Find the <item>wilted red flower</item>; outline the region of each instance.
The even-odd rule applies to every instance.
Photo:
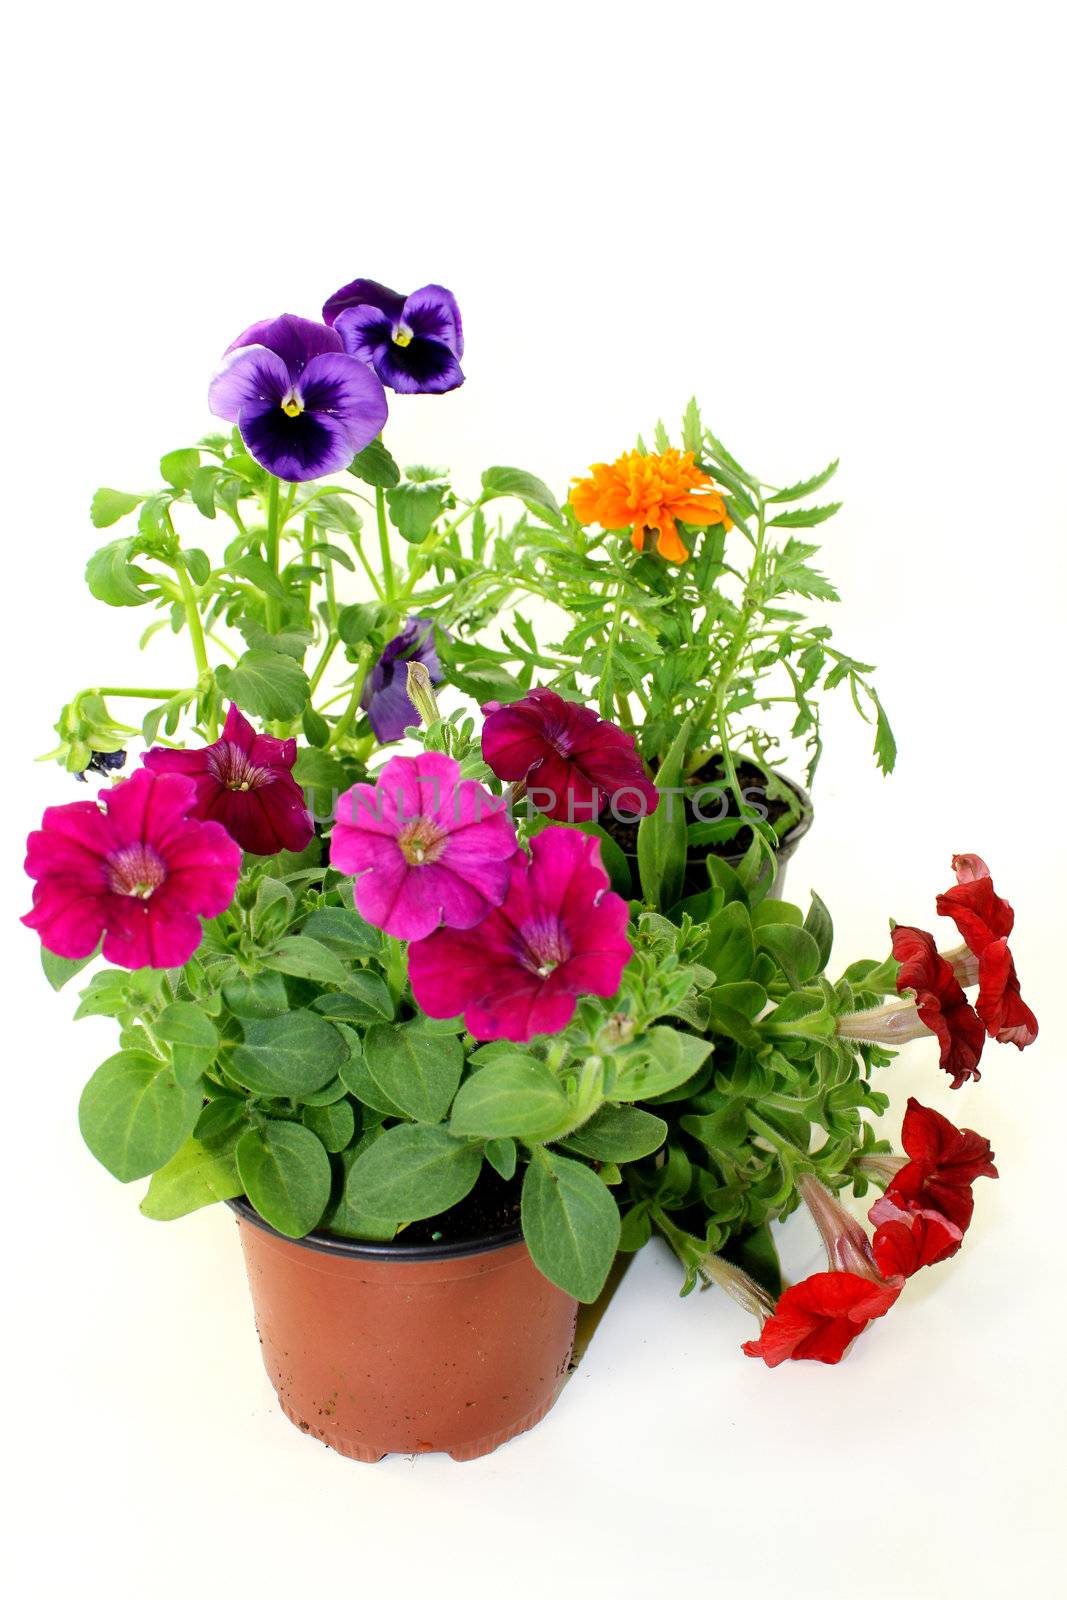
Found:
[[[195,817],[220,823],[243,850],[259,855],[272,855],[284,850],[300,852],[309,844],[315,829],[302,791],[291,773],[297,754],[295,738],[283,740],[257,733],[235,704],[231,704],[221,737],[212,744],[193,750],[149,749],[143,757],[145,767],[156,773],[178,772],[193,780],[196,790]]]
[[[1014,925],[1014,911],[1008,902],[996,894],[987,864],[975,854],[954,855],[952,863],[958,883],[937,898],[937,912],[954,920],[970,951],[978,958],[979,995],[975,1008],[990,1036],[1024,1049],[1037,1037],[1038,1025],[1032,1010],[1022,1000],[1019,982],[1007,941]]]
[[[948,962],[938,953],[932,935],[920,929],[899,924],[892,933],[893,953],[900,965],[896,986],[899,993],[914,990],[918,1014],[923,1023],[938,1037],[941,1047],[940,1064],[953,1078],[952,1088],[958,1088],[969,1078],[979,1079],[978,1063],[984,1045],[985,1031]]]
[[[964,1233],[969,1225],[973,1211],[972,1185],[979,1176],[998,1177],[990,1142],[974,1130],[957,1128],[948,1118],[910,1097],[902,1128],[902,1145],[911,1160],[893,1176],[884,1196],[872,1207],[868,1217],[876,1224],[896,1220],[895,1207],[913,1212],[935,1210]]]
[[[614,813],[644,817],[655,811],[660,794],[647,775],[633,737],[613,723],[600,719],[595,710],[566,700],[551,690],[535,687],[521,700],[504,706],[491,701],[482,708],[486,716],[482,737],[482,755],[495,774],[505,782],[526,781],[536,808],[557,821],[594,821],[610,802]]]
[[[951,1256],[960,1248],[964,1230],[936,1210],[909,1210],[897,1206],[885,1195],[871,1210],[870,1216],[877,1224],[873,1240],[873,1254],[880,1272],[887,1277],[896,1276],[910,1277],[920,1268],[934,1264]]]
[[[903,1286],[903,1276],[881,1283],[852,1272],[830,1271],[815,1274],[782,1292],[773,1315],[767,1320],[758,1339],[746,1342],[742,1347],[745,1355],[762,1358],[772,1368],[786,1360],[809,1359],[835,1365],[870,1321],[884,1315],[895,1302]]]

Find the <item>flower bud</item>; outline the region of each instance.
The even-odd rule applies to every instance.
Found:
[[[412,660],[407,663],[407,695],[424,725],[429,726],[440,720],[440,711],[428,669],[421,661]]]

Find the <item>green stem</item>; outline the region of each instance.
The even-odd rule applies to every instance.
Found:
[[[309,687],[309,700],[312,698],[321,681],[325,670],[339,642],[338,635],[331,635],[310,680]]]
[[[205,680],[214,681],[207,654],[205,637],[197,599],[190,577],[179,556],[175,569],[178,577],[197,670],[198,686],[202,693]],[[204,720],[209,744],[218,737],[218,723],[212,708]],[[215,695],[209,688],[207,703],[213,706]]]
[[[361,541],[356,535],[351,535],[351,540],[358,559],[378,598],[384,601],[385,597],[384,592],[373,569],[370,565],[364,552]]]
[[[175,688],[133,688],[114,686],[103,686],[82,692],[103,696],[136,698],[158,700],[166,700],[189,691]]]
[[[348,704],[335,726],[327,747],[336,746],[347,734],[358,713],[364,684],[371,661],[371,647],[365,640],[358,648],[358,659],[356,673]],[[411,715],[414,721],[414,708]]]
[[[277,576],[279,571],[280,480],[270,474],[268,484],[267,525],[265,548],[265,559],[272,572]],[[277,596],[267,593],[265,597],[266,611],[266,626],[269,633],[277,633],[280,623],[279,605]]]
[[[396,596],[395,579],[390,547],[385,495],[382,487],[377,487],[375,491],[376,512],[384,585],[384,597],[391,606],[395,605]]]

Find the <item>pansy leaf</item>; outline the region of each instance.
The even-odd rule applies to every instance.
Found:
[[[482,475],[482,501],[486,502],[495,498],[509,496],[518,498],[533,510],[547,516],[552,523],[558,524],[562,519],[561,510],[552,492],[544,482],[529,472],[513,467],[497,466],[486,469]]]
[[[199,450],[193,448],[184,448],[170,452],[162,457],[159,464],[161,474],[165,481],[181,491],[190,489],[200,464]]]
[[[249,714],[268,720],[292,721],[301,713],[309,698],[309,684],[305,672],[291,658],[283,654],[260,650],[249,650],[233,666],[221,665],[215,671],[221,693]]]
[[[532,1258],[544,1276],[578,1300],[589,1304],[598,1297],[616,1255],[622,1225],[617,1205],[606,1186],[586,1164],[544,1150],[528,1167],[522,1189],[521,1210],[523,1233]]]
[[[95,527],[102,528],[110,526],[134,510],[146,497],[108,488],[100,488],[94,494],[90,510],[91,521]]]
[[[150,574],[132,563],[130,557],[138,542],[133,537],[113,541],[97,550],[89,559],[85,573],[87,585],[95,598],[111,606],[138,606],[148,603],[151,597],[142,587],[153,582]]]
[[[425,540],[444,507],[448,491],[447,484],[437,483],[403,482],[386,491],[390,520],[408,543],[419,544]]]
[[[390,488],[400,482],[400,469],[379,436],[355,456],[348,469],[350,473],[377,488]]]
[[[269,1121],[262,1128],[248,1129],[236,1146],[236,1163],[245,1192],[258,1213],[279,1232],[295,1239],[306,1235],[321,1218],[329,1200],[331,1177],[329,1158],[321,1142],[309,1129],[298,1123],[286,1121]]]

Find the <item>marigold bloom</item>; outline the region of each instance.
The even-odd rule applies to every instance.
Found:
[[[1014,927],[1014,911],[1008,902],[996,894],[987,864],[973,853],[953,856],[952,865],[957,877],[957,884],[936,898],[938,914],[951,917],[978,963],[979,996],[975,1008],[990,1037],[1014,1044],[1021,1050],[1034,1041],[1039,1030],[1036,1018],[1021,996],[1019,982],[1007,940]]]
[[[490,701],[482,707],[486,717],[482,737],[482,756],[496,775],[506,782],[526,781],[536,808],[557,821],[580,822],[595,821],[609,801],[620,814],[647,816],[657,809],[660,794],[647,775],[633,737],[613,723],[601,720],[593,709],[566,700],[551,690],[535,687],[522,699],[504,706]]]
[[[971,1006],[949,963],[938,952],[932,936],[923,930],[899,924],[892,933],[893,954],[901,965],[896,984],[898,992],[914,991],[918,1014],[924,1025],[937,1035],[941,1046],[940,1065],[953,1077],[952,1088],[958,1088],[969,1078],[979,1079],[978,1063],[984,1045],[985,1029]]]
[[[477,927],[461,933],[446,927],[410,947],[409,976],[415,1001],[430,1017],[441,1018],[463,1014],[467,1029],[480,1041],[503,1039],[522,1043],[539,1033],[558,1033],[571,1021],[579,994],[614,995],[633,950],[625,934],[629,911],[621,897],[610,891],[597,840],[578,831],[550,826],[531,841],[532,860],[520,852],[510,863],[511,882],[506,900]]]
[[[155,774],[143,768],[101,795],[99,804],[89,799],[45,810],[41,829],[29,834],[26,872],[36,880],[32,911],[21,920],[39,933],[43,946],[58,956],[76,960],[91,955],[104,936],[102,952],[106,960],[127,969],[180,967],[192,956],[203,936],[201,917],[216,917],[230,905],[240,869],[241,851],[220,824],[191,817],[197,795],[192,780],[178,774]]]
[[[394,756],[382,770],[375,785],[359,783],[340,797],[330,850],[331,864],[340,872],[357,874],[354,902],[365,919],[398,939],[421,940],[439,928],[472,929],[506,898],[511,878],[510,861],[517,848],[515,829],[500,800],[474,780],[460,780],[460,763],[440,753],[424,752],[414,757]]]
[[[296,739],[280,740],[257,732],[235,705],[231,704],[220,739],[197,750],[151,749],[144,754],[144,766],[155,772],[180,772],[193,780],[197,792],[193,814],[202,820],[218,821],[243,849],[257,855],[272,855],[284,850],[300,852],[309,844],[315,830],[302,790],[291,774],[296,758]]]
[[[589,478],[574,481],[570,502],[581,524],[597,523],[607,530],[630,528],[634,549],[643,551],[646,531],[657,533],[656,551],[667,561],[686,562],[689,553],[679,534],[678,522],[704,527],[716,524],[733,527],[721,494],[714,489],[713,480],[694,463],[693,453],[671,448],[658,455],[643,455],[635,450],[624,454],[612,464],[594,464]]]

